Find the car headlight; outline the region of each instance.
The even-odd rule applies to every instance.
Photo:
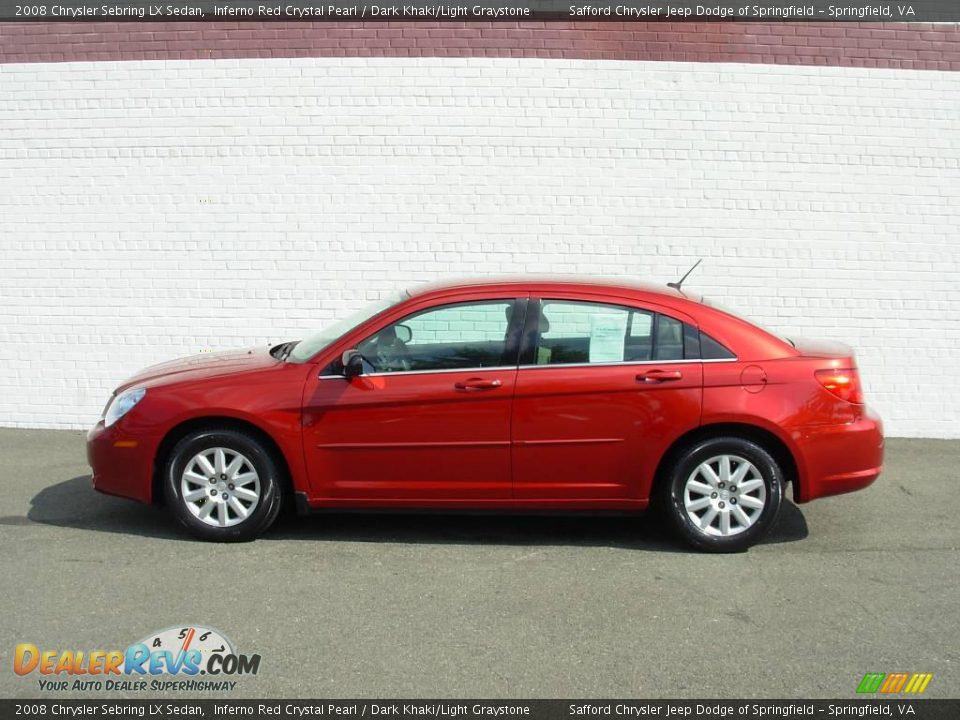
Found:
[[[107,408],[104,415],[104,423],[105,427],[109,427],[130,411],[146,394],[146,388],[134,388],[125,391],[114,398]]]

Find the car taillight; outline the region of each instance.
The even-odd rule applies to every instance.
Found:
[[[855,368],[846,368],[842,369],[826,369],[816,371],[815,375],[823,387],[839,398],[849,402],[859,404],[863,404],[863,397],[858,372]]]

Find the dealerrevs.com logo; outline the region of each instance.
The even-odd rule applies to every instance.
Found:
[[[128,692],[173,690],[194,692],[234,690],[238,682],[232,677],[258,674],[261,658],[259,654],[247,655],[237,653],[232,643],[218,630],[198,625],[173,626],[152,634],[122,650],[73,650],[41,649],[33,643],[21,643],[16,646],[14,656],[14,672],[21,676],[39,675],[38,682],[40,691],[105,691]]]

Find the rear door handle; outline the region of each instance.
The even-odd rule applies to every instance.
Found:
[[[664,382],[682,380],[682,375],[680,371],[668,371],[655,369],[636,375],[636,381],[650,384],[654,384]]]
[[[455,389],[467,391],[493,389],[500,387],[503,383],[498,379],[491,379],[471,378],[466,380],[455,383]]]

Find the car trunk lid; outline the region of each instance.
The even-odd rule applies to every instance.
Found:
[[[790,340],[800,356],[811,358],[840,359],[848,360],[853,367],[855,352],[850,346],[840,342],[806,339],[802,338],[798,339],[794,338]]]

